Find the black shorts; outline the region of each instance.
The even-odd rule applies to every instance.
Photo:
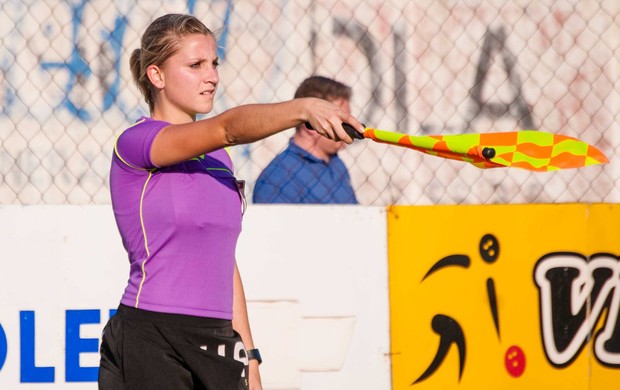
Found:
[[[231,321],[227,320],[151,312],[121,305],[116,313],[108,322],[103,331],[99,372],[99,389],[104,390],[132,389],[141,390],[171,389],[248,390],[248,371],[246,353],[239,334],[233,330]]]

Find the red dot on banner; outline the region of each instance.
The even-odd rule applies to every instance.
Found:
[[[524,351],[520,347],[516,346],[510,346],[506,352],[505,357],[505,365],[507,370],[510,375],[516,378],[520,377],[524,373],[526,363]]]

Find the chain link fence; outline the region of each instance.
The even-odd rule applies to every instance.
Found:
[[[214,114],[240,104],[272,102],[291,99],[297,85],[311,73],[333,77],[353,87],[352,112],[370,127],[418,135],[473,133],[534,129],[577,137],[600,148],[609,158],[610,164],[548,173],[533,173],[517,169],[478,169],[468,164],[429,156],[410,150],[358,140],[340,153],[350,171],[359,202],[366,205],[407,204],[411,205],[577,202],[618,202],[620,195],[619,91],[620,2],[605,0],[540,0],[536,1],[370,0],[315,1],[307,0],[214,0],[192,1],[168,0],[0,0],[0,100],[3,109],[0,118],[0,204],[109,204],[108,176],[113,143],[122,130],[148,111],[131,79],[128,63],[131,51],[138,46],[141,33],[154,18],[168,12],[193,13],[217,32],[221,60],[219,93]],[[251,198],[253,182],[267,163],[286,146],[293,129],[260,142],[231,148],[238,176],[247,180]]]

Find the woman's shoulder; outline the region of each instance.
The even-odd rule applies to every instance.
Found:
[[[137,121],[125,129],[120,135],[117,142],[123,143],[128,141],[133,143],[139,140],[152,140],[158,132],[169,124],[169,123],[146,117],[140,117]]]
[[[126,164],[133,167],[148,168],[155,167],[150,160],[150,151],[153,140],[160,130],[170,124],[166,122],[159,121],[146,117],[140,117],[137,121],[122,132],[117,139],[114,146],[115,155]]]
[[[131,132],[142,131],[146,129],[151,129],[153,128],[160,129],[170,124],[164,121],[156,120],[152,118],[148,117],[142,116],[132,124],[123,131],[123,133],[127,132]]]

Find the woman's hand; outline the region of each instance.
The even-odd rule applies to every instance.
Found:
[[[254,360],[249,360],[249,390],[263,390],[259,369],[259,365],[258,361]]]
[[[302,98],[306,115],[306,120],[318,134],[335,141],[342,141],[348,144],[352,144],[353,140],[342,127],[342,123],[347,123],[354,127],[358,132],[363,133],[364,127],[357,119],[350,114],[345,112],[335,104],[325,100],[314,98]]]

